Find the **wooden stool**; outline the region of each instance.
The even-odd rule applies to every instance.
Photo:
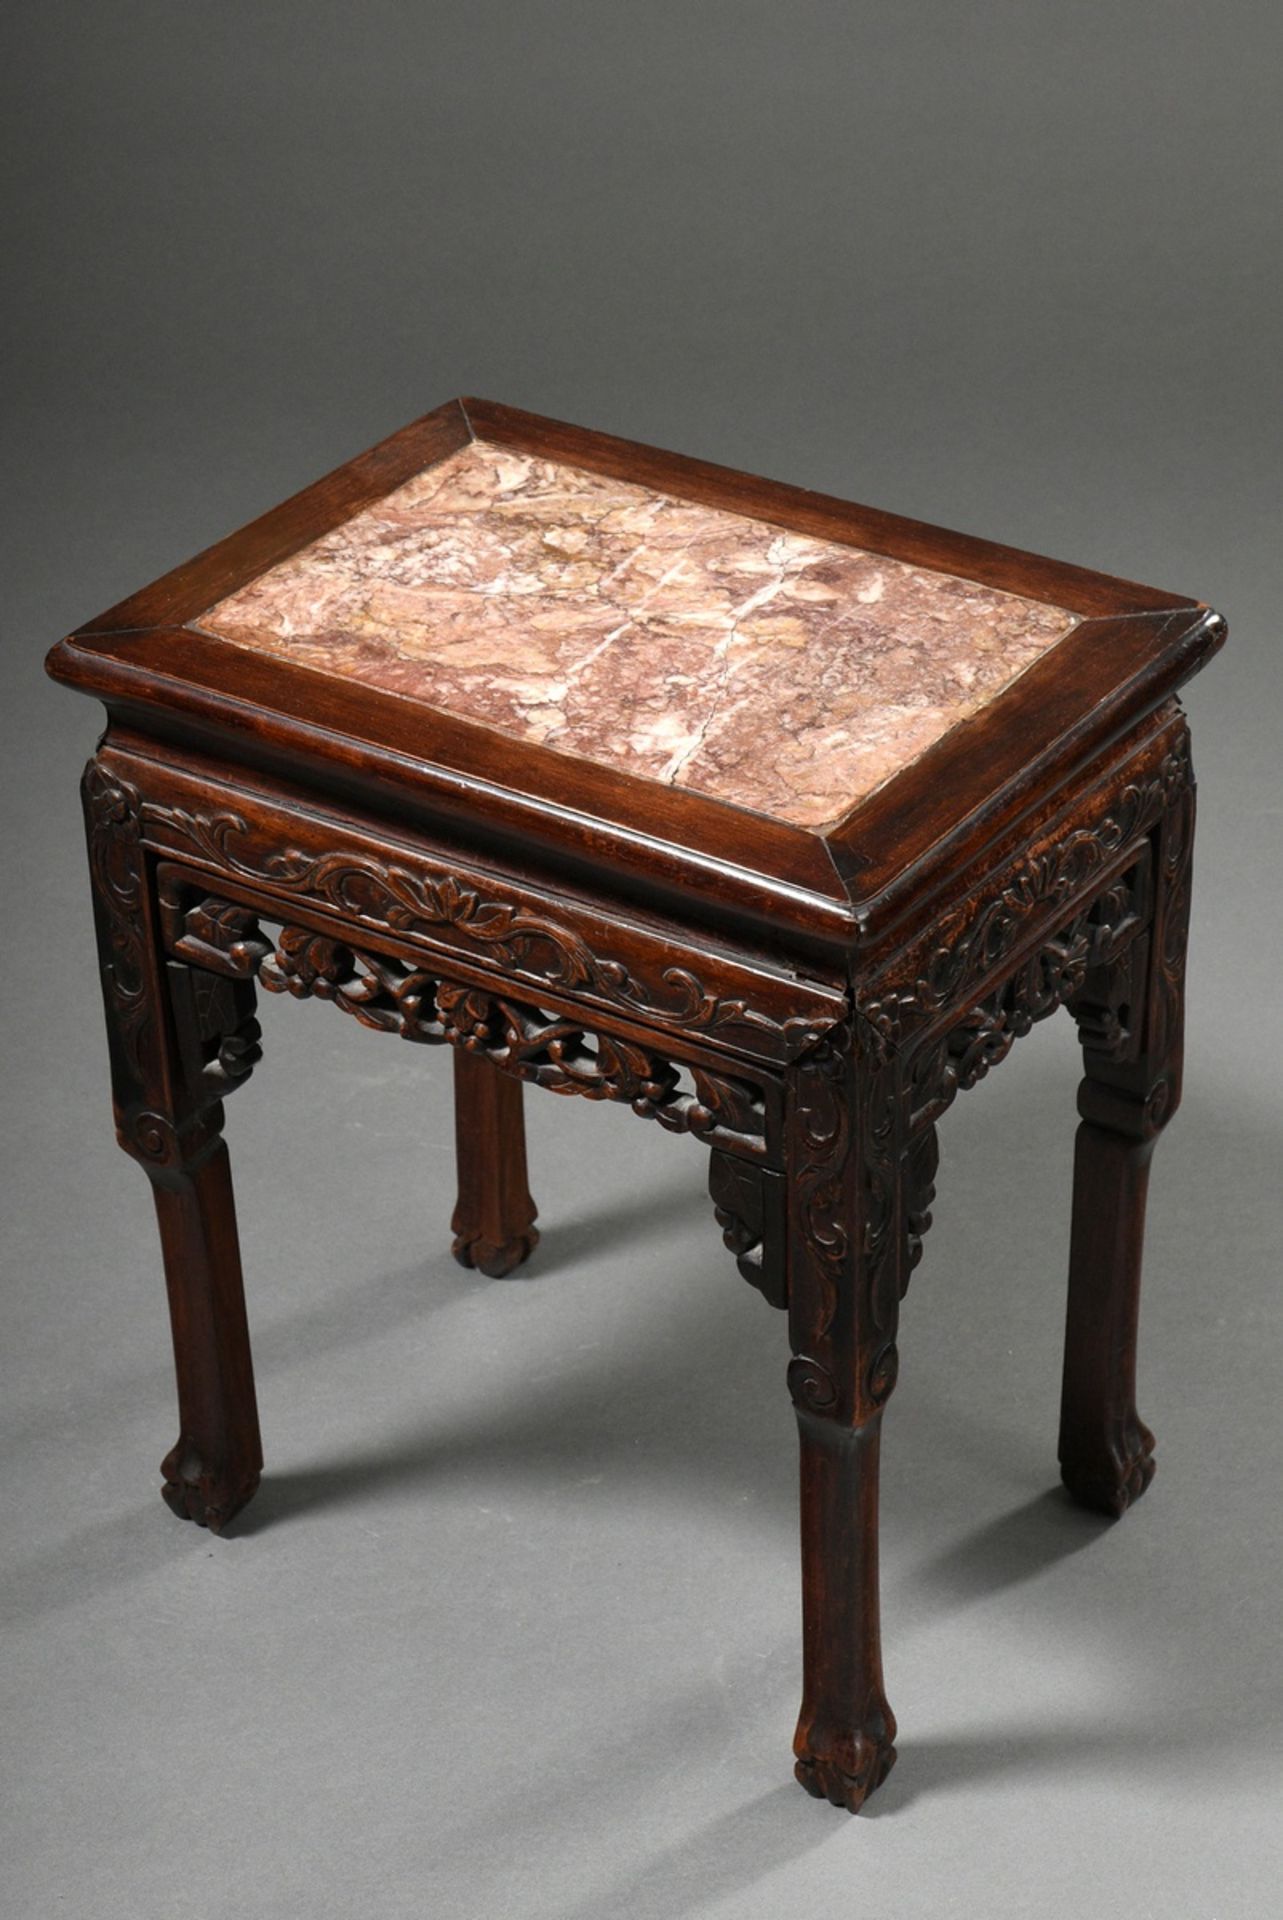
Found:
[[[808,1791],[855,1811],[893,1764],[895,1723],[883,1691],[876,1569],[881,1414],[896,1381],[898,1308],[930,1221],[938,1117],[1039,1018],[1067,1005],[1084,1045],[1059,1454],[1064,1481],[1080,1502],[1119,1515],[1149,1484],[1153,1442],[1133,1403],[1141,1248],[1148,1159],[1178,1101],[1194,788],[1177,688],[1221,644],[1225,623],[1203,604],[486,403],[443,406],[57,645],[49,671],[106,702],[110,724],[83,782],[119,1140],[153,1182],[169,1289],[181,1432],[161,1468],[176,1514],[220,1530],[256,1490],[262,1462],[221,1102],[260,1058],[253,989],[328,999],[367,1026],[454,1048],[459,1187],[453,1250],[464,1264],[505,1275],[535,1246],[519,1082],[617,1102],[707,1145],[716,1219],[744,1277],[789,1318],[788,1384],[800,1427],[804,1677],[795,1772]]]

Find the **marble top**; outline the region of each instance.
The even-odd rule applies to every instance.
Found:
[[[815,831],[831,825],[1029,667],[1077,623],[1066,610],[895,559],[789,530],[485,441],[473,441],[215,605],[189,624],[237,645],[355,680],[624,772],[695,790]]]

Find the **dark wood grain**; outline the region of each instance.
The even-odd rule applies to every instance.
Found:
[[[368,1028],[453,1053],[459,1189],[453,1227],[458,1258],[488,1274],[511,1273],[537,1242],[526,1167],[522,1085],[618,1104],[704,1144],[717,1223],[743,1277],[788,1319],[788,1382],[800,1438],[804,1689],[795,1742],[796,1774],[809,1792],[855,1811],[890,1770],[897,1729],[883,1686],[878,1584],[878,1473],[882,1425],[900,1371],[900,1306],[930,1227],[943,1117],[1038,1022],[1067,1006],[1083,1043],[1060,1444],[1061,1472],[1075,1498],[1116,1515],[1149,1483],[1154,1443],[1134,1404],[1142,1242],[1149,1155],[1179,1101],[1194,791],[1187,730],[1175,693],[1224,639],[1224,623],[1200,603],[483,402],[442,407],[55,646],[49,671],[106,702],[109,726],[84,787],[117,1133],[155,1190],[176,1360],[181,1436],[164,1461],[165,1498],[177,1513],[220,1529],[254,1492],[262,1462],[222,1103],[259,1058],[253,989],[330,1004]],[[823,834],[527,744],[441,711],[195,634],[184,624],[218,598],[464,443],[471,434],[1075,609],[1081,622],[1015,683]]]
[[[505,1277],[528,1258],[540,1239],[534,1224],[537,1214],[528,1184],[521,1082],[507,1077],[482,1056],[458,1048],[454,1054],[455,1125],[458,1197],[451,1223],[454,1257],[464,1266],[496,1278]]]
[[[179,1406],[180,1436],[162,1463],[164,1497],[175,1513],[219,1531],[252,1496],[258,1484],[262,1459],[229,1161],[221,1135],[224,1097],[246,1078],[259,1052],[251,986],[213,979],[165,956],[158,928],[154,890],[142,842],[138,792],[98,763],[91,763],[83,786],[117,1134],[121,1144],[148,1174],[154,1194],[168,1294]]]
[[[1175,796],[1156,837],[1157,900],[1148,941],[1127,959],[1115,959],[1088,979],[1074,1006],[1083,1042],[1085,1077],[1078,1096],[1082,1119],[1075,1142],[1074,1194],[1059,1450],[1064,1483],[1082,1504],[1118,1516],[1145,1491],[1154,1474],[1154,1437],[1136,1410],[1136,1376],[1144,1222],[1150,1164],[1157,1139],[1178,1108],[1182,1089],[1185,966],[1195,803],[1192,783]]]
[[[1205,606],[1185,598],[484,402],[451,402],[73,634],[50,653],[50,673],[104,699],[116,717],[257,766],[342,789],[354,799],[525,847],[544,861],[607,878],[622,891],[660,891],[733,926],[779,926],[796,942],[842,946],[923,863],[947,861],[971,833],[988,831],[1077,768],[1178,687],[1222,642],[1225,624]],[[464,443],[470,433],[812,534],[861,546],[1078,611],[1083,622],[1001,695],[822,835],[689,790],[628,775],[368,686],[229,645],[184,626],[217,599]]]

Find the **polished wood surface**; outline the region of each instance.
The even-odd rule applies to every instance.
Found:
[[[788,1320],[787,1383],[800,1435],[804,1682],[795,1771],[808,1791],[855,1811],[892,1766],[896,1733],[883,1685],[877,1573],[878,1467],[884,1413],[899,1374],[899,1306],[930,1226],[941,1117],[1035,1022],[1067,1007],[1084,1049],[1060,1436],[1061,1473],[1075,1499],[1117,1515],[1146,1488],[1154,1444],[1134,1405],[1142,1232],[1148,1159],[1178,1102],[1194,783],[1178,688],[1224,638],[1223,622],[1198,603],[490,405],[454,401],[58,645],[49,671],[105,701],[109,725],[84,786],[117,1134],[155,1189],[174,1335],[180,1433],[162,1468],[174,1512],[221,1530],[253,1494],[262,1465],[224,1123],[224,1102],[259,1058],[254,991],[325,1000],[366,1027],[454,1053],[459,1181],[455,1254],[489,1274],[509,1274],[536,1246],[522,1119],[522,1083],[590,1101],[610,1100],[707,1146],[715,1220],[743,1278]],[[562,459],[1075,608],[1082,624],[1016,682],[824,834],[542,749],[354,684],[181,632],[186,618],[476,435]]]
[[[1188,599],[471,399],[451,402],[71,635],[50,656],[52,673],[103,698],[118,717],[293,777],[323,768],[337,791],[508,847],[515,843],[549,866],[608,877],[617,885],[680,895],[692,911],[767,924],[844,948],[901,875],[951,854],[962,835],[1018,813],[1033,792],[1066,777],[1164,698],[1221,643],[1224,622]],[[184,622],[466,441],[472,434],[662,488],[670,493],[1054,602],[1084,616],[1079,628],[1003,693],[824,835],[529,743],[457,716],[190,631]]]

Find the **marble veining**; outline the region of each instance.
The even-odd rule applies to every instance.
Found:
[[[191,625],[234,643],[372,685],[612,768],[705,793],[813,830],[826,827],[995,695],[1071,629],[1076,617],[1063,609],[859,549],[808,536],[482,441],[472,442],[212,607]]]

